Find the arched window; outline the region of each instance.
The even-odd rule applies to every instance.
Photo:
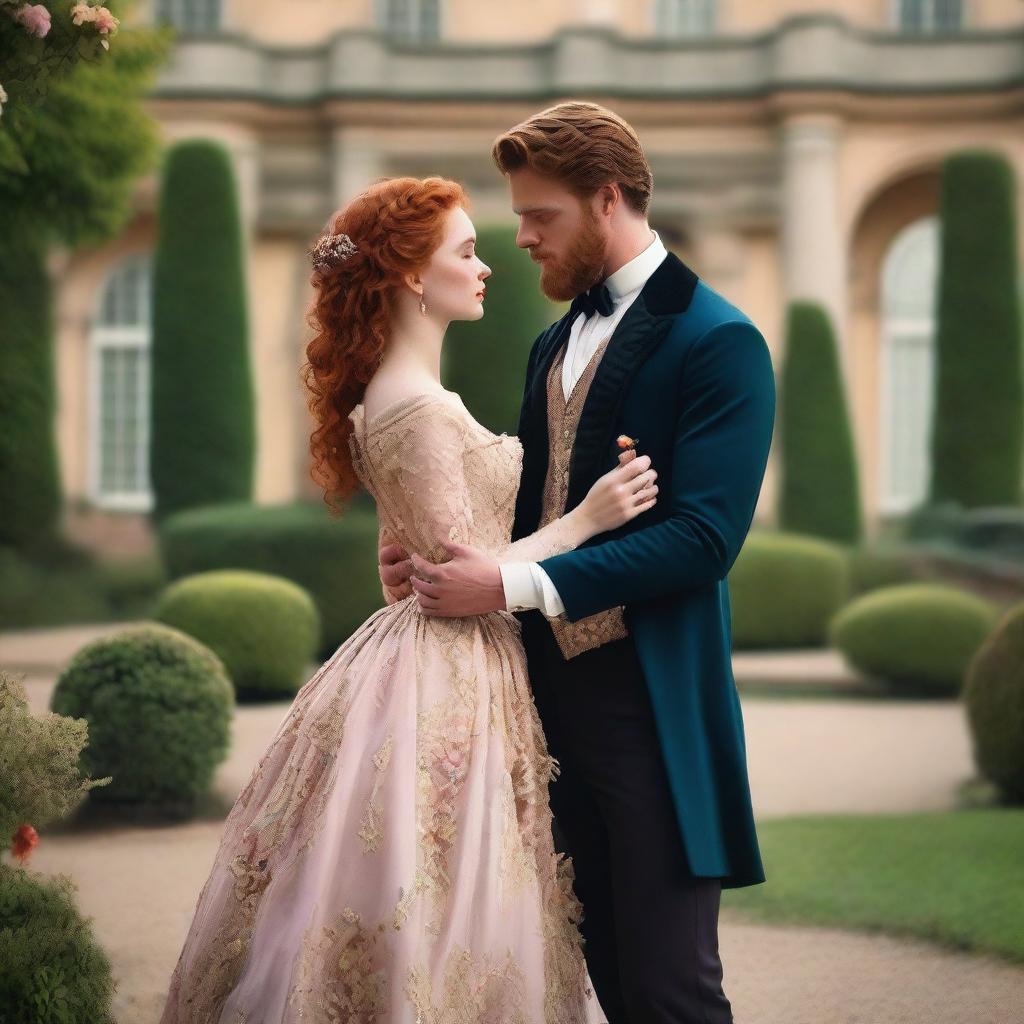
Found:
[[[900,30],[907,33],[926,34],[959,31],[963,25],[963,0],[895,0],[896,22]]]
[[[933,401],[933,372],[936,292],[939,261],[939,221],[932,216],[906,226],[893,240],[882,266],[882,307],[880,404],[881,511],[892,513],[904,513],[926,497],[930,462],[930,436]]]
[[[148,457],[150,412],[149,377],[151,266],[148,256],[133,256],[120,263],[107,278],[91,333],[92,368],[90,454],[91,493],[96,504],[107,508],[146,509],[151,506]]]
[[[221,24],[221,0],[156,0],[155,21],[159,24],[170,24],[184,33],[201,34],[218,31]]]
[[[411,42],[434,42],[441,38],[441,19],[440,0],[377,0],[378,23],[385,32],[401,40]]]
[[[656,33],[660,36],[673,38],[711,35],[715,27],[715,0],[655,0],[654,17]]]

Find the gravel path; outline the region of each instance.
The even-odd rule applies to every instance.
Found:
[[[949,953],[918,942],[827,929],[751,924],[727,912],[722,917],[721,939],[726,985],[738,1024],[1018,1024],[1024,1019],[1024,970],[987,958]],[[755,809],[759,818],[822,812],[872,813],[938,809],[953,806],[956,787],[973,772],[962,710],[955,702],[912,702],[758,697],[756,683],[742,696]],[[67,873],[77,882],[82,911],[93,917],[97,936],[112,958],[120,982],[114,1008],[121,1024],[150,1024],[158,1019],[167,984],[220,838],[221,820],[217,817],[172,827],[141,827],[45,833],[30,862],[37,871]],[[110,629],[102,628],[0,636],[0,665],[24,676],[34,711],[46,709],[58,665],[83,642]],[[234,718],[231,754],[218,772],[214,795],[225,814],[288,707],[287,703],[242,707]],[[842,688],[851,686],[850,675],[834,657],[816,651],[802,663],[799,655],[753,659],[737,667],[736,677],[779,682],[829,678]]]

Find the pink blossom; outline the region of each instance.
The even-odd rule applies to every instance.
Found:
[[[119,20],[105,7],[102,6],[95,9],[95,14],[94,21],[98,31],[102,34],[106,34],[110,32],[115,32],[119,24]]]
[[[29,32],[40,37],[45,37],[51,28],[51,16],[49,10],[41,4],[30,5],[26,3],[16,11],[14,16],[23,26]]]

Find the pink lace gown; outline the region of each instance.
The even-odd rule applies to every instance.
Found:
[[[580,909],[571,889],[571,863],[554,853],[546,785],[557,767],[549,755],[530,689],[517,619],[505,610],[460,619],[424,616],[414,596],[385,606],[371,615],[302,687],[227,818],[220,845],[171,980],[161,1024],[292,1022],[347,1024],[580,1024],[604,1020],[589,987],[579,931]],[[457,396],[447,392],[401,399],[367,421],[361,404],[352,413],[351,449],[357,474],[376,500],[381,526],[409,550],[438,563],[446,557],[438,538],[473,544],[505,560],[533,560],[574,547],[582,540],[561,520],[511,545],[509,540],[523,454],[517,437],[493,434],[475,421]]]

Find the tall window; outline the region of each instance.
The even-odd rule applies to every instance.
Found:
[[[218,31],[221,23],[221,0],[156,0],[155,21],[160,24],[171,24],[184,33],[202,34]]]
[[[378,22],[387,33],[401,40],[413,42],[428,42],[437,41],[441,34],[441,20],[440,0],[377,0]]]
[[[98,315],[92,329],[91,461],[91,489],[96,504],[109,508],[145,509],[151,506],[148,454],[149,438],[149,369],[151,268],[148,256],[135,256],[123,261],[110,275],[103,291]]]
[[[963,0],[896,0],[897,24],[902,31],[910,33],[924,34],[959,31],[963,24]]]
[[[895,238],[884,261],[882,272],[882,338],[880,394],[881,430],[881,505],[884,512],[900,513],[908,510],[926,497],[930,462],[930,436],[933,401],[933,372],[936,292],[939,261],[939,222],[931,216],[908,226]]]
[[[707,35],[713,32],[715,25],[715,0],[655,0],[655,28],[658,35],[675,38]]]

